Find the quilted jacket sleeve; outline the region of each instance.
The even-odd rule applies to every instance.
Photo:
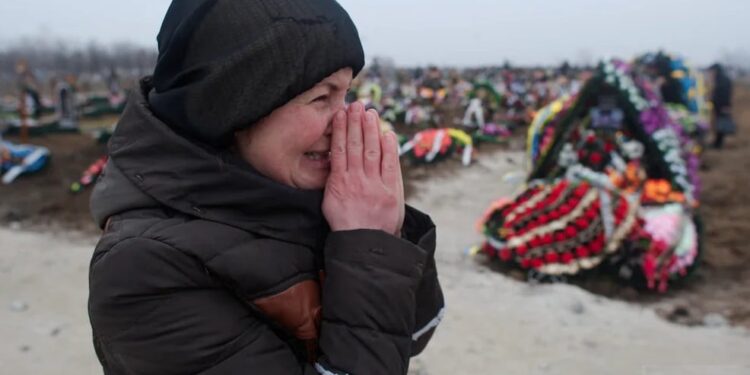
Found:
[[[333,232],[329,237],[326,248],[326,268],[327,276],[323,285],[323,302],[320,347],[324,355],[316,366],[331,373],[370,374],[406,374],[410,357],[419,353],[426,345],[443,314],[443,297],[437,278],[434,259],[435,229],[428,217],[415,210],[408,209],[403,239],[389,235],[381,231],[363,230]]]

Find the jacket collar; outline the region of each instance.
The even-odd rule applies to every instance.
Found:
[[[147,77],[141,81],[140,89],[133,93],[109,144],[111,161],[127,180],[140,191],[160,204],[191,216],[240,228],[259,235],[320,249],[329,230],[321,209],[323,191],[300,190],[277,183],[261,175],[237,156],[229,151],[217,150],[181,135],[179,126],[170,127],[153,115],[146,99],[151,88],[151,80]]]

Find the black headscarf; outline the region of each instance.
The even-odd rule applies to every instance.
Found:
[[[177,0],[172,2],[158,35],[159,57],[153,76],[153,88],[148,96],[149,105],[156,116],[184,136],[214,146],[226,146],[231,140],[234,132],[251,125],[328,76],[345,67],[351,67],[356,75],[364,66],[364,54],[356,28],[345,10],[334,0]]]
[[[350,66],[358,74],[364,63],[363,51],[355,28],[345,11],[333,0],[174,0],[167,14],[159,36],[159,60],[153,77],[142,79],[140,89],[132,93],[127,106],[109,143],[110,164],[105,171],[107,183],[99,183],[92,199],[92,211],[102,225],[108,216],[137,209],[163,206],[187,215],[240,228],[258,235],[319,249],[329,229],[321,209],[323,191],[294,189],[262,176],[227,147],[234,131],[250,125],[339,69]]]

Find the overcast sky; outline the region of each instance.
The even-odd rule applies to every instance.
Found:
[[[556,64],[566,59],[574,62],[593,61],[601,57],[617,56],[627,58],[639,53],[660,48],[686,56],[697,64],[707,64],[727,53],[750,58],[750,0],[430,0],[340,0],[358,26],[368,59],[374,56],[389,56],[399,65],[434,64],[463,66],[502,63],[505,59],[518,64]],[[126,41],[146,46],[154,46],[160,24],[170,0],[67,0],[1,0],[0,5],[0,48],[25,37],[45,35],[75,43],[86,43],[93,40],[103,44]]]

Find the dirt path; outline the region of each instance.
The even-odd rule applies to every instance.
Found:
[[[37,233],[0,229],[0,302],[0,374],[57,374],[66,375],[101,374],[101,368],[96,361],[91,340],[91,333],[86,312],[88,262],[94,245],[94,239],[90,237],[53,236]]]

